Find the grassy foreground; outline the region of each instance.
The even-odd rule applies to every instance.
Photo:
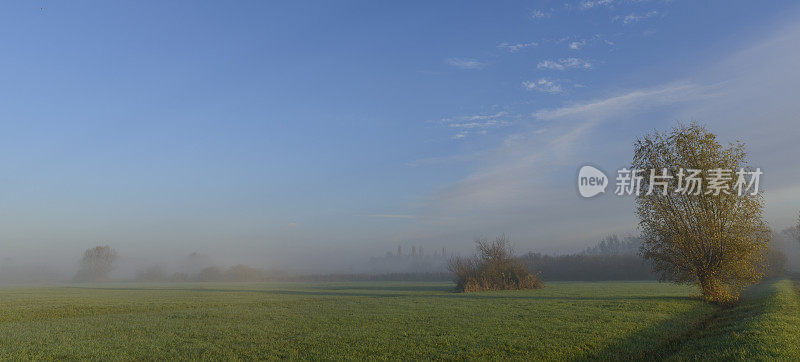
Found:
[[[550,283],[542,290],[453,294],[448,283],[286,283],[264,284],[114,284],[0,288],[0,359],[34,358],[159,359],[374,358],[505,358],[528,359],[687,358],[765,358],[798,356],[800,317],[797,291],[791,282],[784,281],[755,288],[740,307],[723,311],[692,298],[696,291],[690,287],[644,282]]]
[[[796,284],[788,280],[772,283],[765,283],[749,290],[741,304],[734,307],[717,312],[707,327],[688,340],[673,357],[682,360],[691,359],[740,360],[765,359],[769,360],[780,359],[800,360],[800,299]]]

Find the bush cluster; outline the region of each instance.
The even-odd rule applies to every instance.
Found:
[[[463,292],[470,292],[494,290],[525,289],[536,289],[545,287],[538,273],[534,274],[528,270],[524,263],[515,257],[510,242],[503,233],[492,242],[483,237],[475,240],[477,251],[477,255],[470,257],[453,257],[449,263],[449,269],[454,275],[454,280],[456,284],[456,291]]]

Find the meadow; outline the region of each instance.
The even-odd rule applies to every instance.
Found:
[[[693,287],[653,282],[550,282],[545,289],[461,294],[452,292],[452,283],[353,282],[349,283],[170,283],[150,284],[130,283],[0,287],[0,359],[294,359],[564,359],[575,360],[616,358],[685,360],[698,358],[743,359],[800,358],[800,306],[796,284],[788,280],[764,283],[747,291],[740,306],[723,309],[699,301]]]

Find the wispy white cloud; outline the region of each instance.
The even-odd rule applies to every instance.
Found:
[[[462,69],[479,69],[484,68],[485,64],[475,59],[465,58],[449,58],[444,61],[448,64]]]
[[[556,61],[546,60],[544,60],[538,63],[537,68],[540,69],[560,70],[564,70],[564,65],[563,65]]]
[[[586,40],[581,40],[579,41],[574,41],[569,43],[568,48],[574,50],[579,50],[585,46],[587,42]]]
[[[585,0],[580,3],[580,9],[586,10],[595,8],[599,8],[608,6],[612,5],[613,1],[614,0]]]
[[[542,38],[535,41],[514,43],[508,42],[503,42],[497,45],[497,48],[508,50],[510,52],[516,52],[526,48],[539,46],[545,44],[562,44],[566,43],[569,48],[575,50],[579,50],[592,44],[601,42],[607,45],[613,46],[614,42],[608,39],[606,35],[602,34],[594,34],[583,37],[569,36],[564,36],[553,38]]]
[[[708,86],[702,87],[692,83],[684,82],[677,82],[662,86],[651,88],[635,90],[619,95],[587,102],[575,104],[555,109],[544,109],[532,113],[533,118],[541,120],[560,120],[571,119],[575,120],[598,119],[606,118],[623,112],[632,113],[659,106],[691,100],[699,100],[712,95],[716,86]]]
[[[531,18],[536,19],[548,18],[552,16],[552,12],[546,12],[542,10],[537,9],[530,11],[530,14]]]
[[[522,83],[523,87],[528,90],[534,90],[539,91],[544,93],[555,94],[563,93],[564,91],[563,87],[556,81],[545,78],[541,78],[536,81],[526,81]]]
[[[504,111],[500,111],[495,113],[486,115],[486,114],[482,115],[480,114],[467,117],[464,119],[473,120],[481,120],[494,119],[500,117],[506,116],[509,114],[508,113]]]
[[[622,18],[622,23],[626,25],[637,23],[641,21],[658,15],[658,12],[655,10],[643,14],[639,14],[639,15],[632,13]],[[612,20],[616,21],[620,19],[620,17],[616,15]]]
[[[463,139],[474,133],[487,134],[487,129],[497,128],[511,126],[512,124],[506,112],[499,112],[491,114],[482,114],[469,116],[465,116],[453,118],[443,118],[438,122],[449,128],[459,130],[453,137],[455,139]]]
[[[559,62],[568,68],[575,68],[590,69],[593,67],[592,63],[585,59],[571,58],[567,58],[565,59],[561,59]]]
[[[585,59],[573,58],[562,58],[557,61],[553,60],[544,60],[538,63],[537,68],[540,69],[558,70],[573,69],[591,69],[593,66],[591,62]]]
[[[525,48],[538,46],[538,42],[517,43],[513,44],[505,42],[501,43],[497,46],[499,48],[508,50],[508,51],[513,53]]]
[[[502,120],[496,120],[493,119],[491,120],[467,122],[452,123],[448,125],[452,128],[471,129],[480,128],[489,128],[503,126],[507,126],[511,124],[510,122]]]

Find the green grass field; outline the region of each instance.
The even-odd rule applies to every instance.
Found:
[[[645,282],[550,283],[542,290],[455,294],[448,283],[390,283],[146,284],[131,283],[42,287],[1,287],[0,293],[0,360],[27,358],[156,359],[378,358],[453,359],[473,358],[556,359],[653,358],[681,359],[704,358],[799,358],[800,306],[796,284],[786,280],[751,288],[740,306],[722,310],[693,298],[697,291],[691,287]]]

